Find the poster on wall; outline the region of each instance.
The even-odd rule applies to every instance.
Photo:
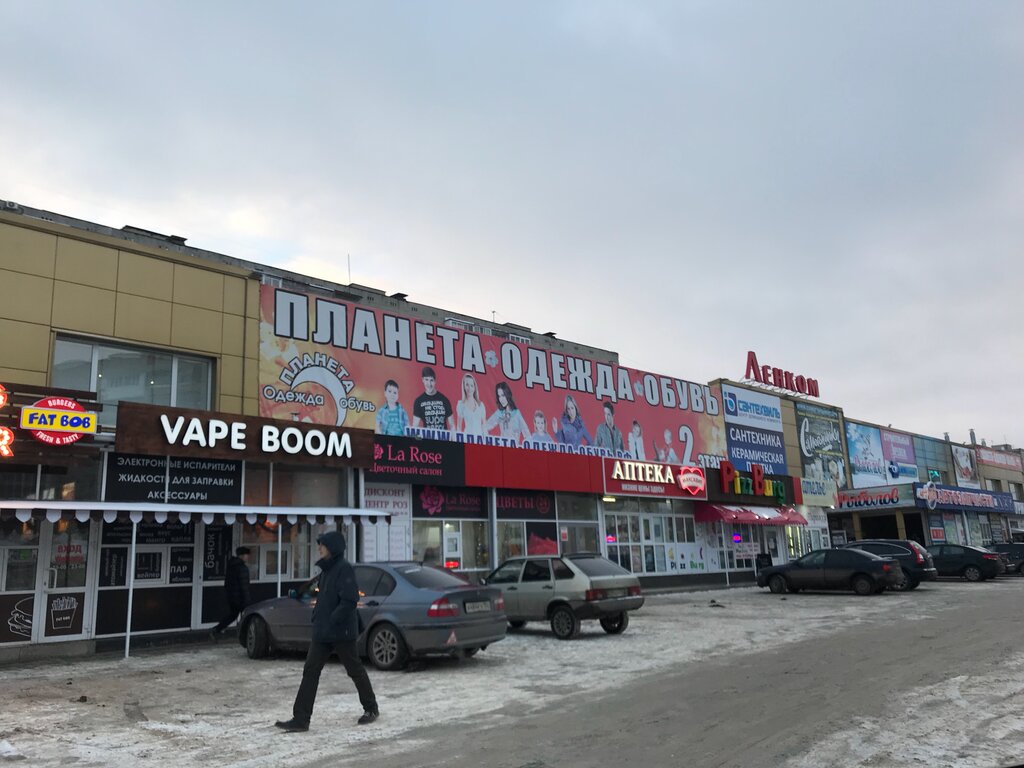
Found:
[[[796,401],[795,406],[798,440],[801,457],[802,476],[810,480],[827,482],[832,481],[840,491],[846,488],[845,460],[841,434],[841,417],[838,410],[811,403]]]
[[[366,482],[363,489],[363,507],[381,512],[390,517],[390,526],[378,518],[378,524],[362,523],[364,559],[369,562],[371,557],[375,561],[407,560],[412,558],[411,518],[412,514],[412,485],[400,485]]]
[[[260,297],[260,416],[321,424],[372,429],[379,434],[437,440],[717,467],[727,450],[721,412],[721,394],[717,388],[541,348],[483,333],[464,324],[446,325],[319,296],[262,285]]]
[[[433,486],[413,486],[412,493],[413,498],[412,511],[413,518],[434,518],[487,519],[487,509],[485,501],[485,490],[481,488],[441,488]]]
[[[27,642],[31,641],[34,605],[34,596],[21,594],[0,594],[0,643]]]
[[[964,488],[981,489],[980,479],[977,467],[974,449],[963,446],[951,445],[956,485]]]
[[[918,470],[914,445],[912,435],[881,429],[880,433],[883,459],[885,463],[886,482],[892,484],[902,484],[918,482]]]
[[[867,488],[889,484],[886,478],[885,462],[882,449],[881,436],[878,428],[846,421],[845,428],[853,488]]]
[[[998,451],[985,447],[979,447],[975,449],[979,463],[1004,469],[1020,472],[1024,471],[1024,463],[1019,455]]]
[[[703,557],[703,547],[696,543],[676,543],[667,545],[667,557],[669,569],[678,572],[695,573],[704,572],[708,569]]]
[[[83,613],[85,597],[84,592],[74,593],[48,594],[47,598],[44,629],[44,635],[48,637],[68,635],[80,635],[83,630]]]
[[[556,524],[552,522],[526,522],[527,555],[558,555],[559,551]]]
[[[928,515],[929,525],[929,535],[933,543],[945,543],[946,541],[944,522],[941,514],[937,513],[932,513]]]
[[[728,455],[729,460],[740,470],[749,471],[752,464],[760,464],[768,474],[787,475],[782,425],[781,402],[778,397],[728,385],[721,385]]]

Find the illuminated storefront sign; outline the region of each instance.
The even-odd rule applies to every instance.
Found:
[[[77,401],[64,397],[50,397],[37,401],[34,405],[22,407],[19,427],[28,431],[37,440],[51,446],[65,446],[76,442],[87,434],[95,434],[97,430],[97,413],[87,411]]]
[[[14,442],[14,434],[12,430],[6,427],[0,427],[0,458],[11,458],[14,454],[11,447]],[[7,404],[9,399],[7,389],[2,385],[0,385],[0,409],[3,409]]]
[[[764,469],[761,465],[753,464],[749,476],[736,470],[731,462],[723,461],[719,467],[721,492],[726,495],[759,496],[771,498],[781,504],[786,502],[786,492],[785,485],[780,481],[766,478]]]
[[[681,466],[651,462],[604,459],[604,493],[614,496],[636,496],[674,498],[706,498],[706,482],[704,469],[694,466]]]

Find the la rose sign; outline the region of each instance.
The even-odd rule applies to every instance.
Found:
[[[783,369],[767,365],[760,365],[754,351],[748,351],[744,378],[749,379],[761,384],[775,387],[815,397],[820,397],[818,381]]]
[[[78,441],[86,434],[94,434],[97,430],[97,413],[87,411],[77,401],[64,397],[49,397],[38,401],[31,406],[22,407],[19,427],[28,431],[37,440],[51,446],[66,446]]]

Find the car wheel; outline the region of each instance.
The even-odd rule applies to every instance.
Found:
[[[906,591],[911,591],[915,589],[920,585],[920,581],[914,580],[909,580],[906,587]]]
[[[787,587],[786,579],[783,576],[776,574],[771,576],[768,582],[768,586],[771,592],[775,594],[781,594],[785,592]]]
[[[862,596],[867,596],[875,592],[875,586],[871,579],[863,575],[859,575],[854,577],[851,583],[852,588],[855,593]]]
[[[600,618],[600,624],[606,633],[611,634],[622,634],[628,626],[629,622],[629,617],[627,612],[623,612],[613,615]]]
[[[371,629],[367,642],[367,650],[371,663],[377,668],[384,671],[391,671],[403,667],[407,659],[408,654],[404,640],[396,627],[389,623],[381,623],[376,625]]]
[[[789,593],[796,594],[801,591],[801,587],[798,587],[791,584],[787,584],[787,589]]]
[[[468,659],[476,655],[481,649],[480,647],[471,647],[463,650],[463,657]]]
[[[964,578],[971,582],[977,582],[982,580],[982,574],[978,566],[972,564],[966,566],[963,571]]]
[[[909,585],[913,584],[913,579],[904,571],[901,578],[892,588],[896,591],[907,591],[913,588]]]
[[[254,616],[248,622],[245,629],[246,647],[247,656],[251,659],[257,659],[264,658],[269,652],[269,629],[264,619],[259,616]]]
[[[581,623],[573,611],[568,605],[559,605],[552,612],[550,622],[552,631],[558,639],[566,640],[575,639],[580,635]]]
[[[522,629],[525,625],[527,621],[519,620],[509,620],[508,624],[511,628],[515,630]]]

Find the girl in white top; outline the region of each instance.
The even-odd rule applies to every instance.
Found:
[[[458,431],[468,434],[483,436],[485,432],[485,426],[486,408],[479,399],[477,384],[474,377],[469,374],[465,374],[462,381],[462,396],[456,406]]]
[[[645,449],[643,443],[642,428],[635,419],[632,423],[632,428],[628,436],[628,445],[629,451],[632,457],[641,461],[645,460]]]

